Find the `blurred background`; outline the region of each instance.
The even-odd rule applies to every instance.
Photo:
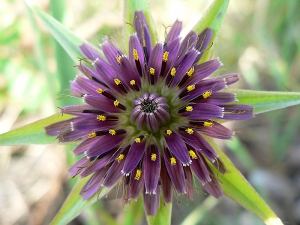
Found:
[[[60,92],[66,90],[77,72],[72,68],[75,64],[53,39],[42,23],[32,14],[23,1],[5,0],[0,3],[0,134],[59,112],[57,106],[74,103],[74,99],[66,98],[60,99]],[[282,0],[231,0],[219,37],[214,45],[214,57],[220,57],[224,65],[216,74],[231,72],[242,73],[241,80],[235,87],[255,90],[282,91],[300,91],[300,0]],[[220,145],[249,181],[282,220],[284,224],[300,225],[300,141],[298,137],[300,133],[300,107],[292,107],[260,115],[248,121],[225,124],[236,131],[233,141],[219,142]],[[67,170],[75,159],[70,152],[73,146],[53,145],[33,145],[27,146],[0,147],[0,225],[24,224],[43,225],[49,224],[62,204],[75,180],[69,181]],[[100,1],[87,0],[83,1],[73,0],[37,0],[39,7],[56,18],[82,38],[96,45],[102,41],[103,35],[110,35],[117,43],[121,43],[123,4],[121,0]],[[218,201],[198,191],[193,202],[188,202],[183,198],[174,199],[172,220],[172,224],[239,225],[259,225],[263,223],[250,213],[231,200],[225,197]],[[134,208],[123,207],[122,202],[113,192],[84,212],[70,224],[146,224],[140,200],[136,202]],[[169,26],[177,19],[184,21],[184,35],[195,24],[211,1],[187,0],[148,0],[161,41],[164,36],[164,26]]]

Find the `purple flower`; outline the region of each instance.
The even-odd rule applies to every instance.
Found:
[[[191,31],[183,40],[179,37],[182,27],[182,23],[176,20],[169,31],[164,42],[153,45],[146,20],[143,12],[135,12],[134,26],[137,33],[130,37],[128,57],[110,39],[106,39],[101,46],[105,59],[101,57],[96,50],[87,44],[83,44],[80,49],[86,58],[80,62],[78,75],[71,85],[72,95],[83,99],[85,105],[75,105],[63,107],[60,112],[76,116],[66,121],[56,123],[46,127],[47,134],[56,136],[60,142],[69,142],[80,140],[81,142],[73,151],[75,155],[83,155],[82,159],[75,163],[69,170],[72,177],[79,175],[83,177],[93,174],[80,193],[85,199],[89,198],[99,191],[102,186],[111,187],[118,181],[123,182],[123,197],[125,204],[137,198],[142,192],[147,215],[156,215],[161,194],[165,203],[171,203],[173,188],[177,194],[185,194],[188,199],[193,199],[193,175],[200,181],[206,191],[218,199],[223,193],[218,180],[209,164],[213,165],[219,172],[226,173],[226,168],[211,145],[207,142],[204,136],[222,139],[231,139],[234,133],[218,122],[222,120],[243,120],[253,117],[253,108],[247,105],[231,104],[237,100],[235,94],[221,91],[239,80],[238,74],[228,74],[211,78],[207,78],[222,65],[218,58],[199,63],[203,54],[210,46],[213,31],[207,28],[201,34]]]

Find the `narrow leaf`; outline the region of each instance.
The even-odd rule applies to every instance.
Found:
[[[237,104],[247,104],[255,107],[254,109],[254,113],[257,114],[266,112],[283,108],[300,104],[300,92],[280,92],[256,91],[236,89],[228,89],[227,92],[236,93],[238,101]]]
[[[78,61],[78,57],[83,57],[83,56],[78,47],[79,46],[83,44],[84,40],[83,40],[66,27],[49,15],[36,6],[36,5],[32,4],[30,0],[26,0],[27,4],[32,11],[41,19],[44,24],[49,30],[53,36],[60,44],[65,50],[72,59],[73,61],[77,63]]]
[[[206,137],[207,140],[217,152],[220,156],[220,158],[226,166],[229,172],[224,175],[219,173],[218,173],[216,169],[212,167],[214,171],[221,183],[222,188],[224,192],[227,196],[235,201],[248,210],[252,212],[267,224],[273,224],[268,221],[277,221],[277,225],[283,224],[282,222],[259,195],[253,188],[239,171],[225,154],[212,140],[213,139]]]
[[[82,179],[78,180],[76,184],[72,190],[61,208],[51,223],[51,225],[63,225],[67,224],[71,221],[77,216],[85,209],[98,200],[107,194],[114,186],[110,188],[103,187],[101,190],[92,197],[87,200],[83,200],[82,195],[81,197],[80,192],[81,190],[88,180],[89,180],[90,176]]]
[[[124,41],[124,46],[128,46],[129,40],[129,36],[135,32],[133,25],[134,17],[134,12],[137,11],[143,11],[148,22],[148,24],[152,40],[152,44],[156,43],[157,39],[157,35],[155,27],[148,4],[146,0],[124,0],[124,20],[123,25],[124,31],[123,29]],[[124,47],[125,51],[127,49]]]
[[[197,23],[194,27],[193,30],[199,33],[201,33],[205,28],[209,28],[213,30],[213,35],[211,40],[212,44],[215,40],[217,36],[221,26],[227,10],[229,4],[229,0],[214,0],[214,1],[209,7],[206,11],[204,15]],[[206,61],[211,58],[212,51],[212,47],[206,51],[201,59],[201,61]]]
[[[17,145],[40,144],[55,144],[58,142],[55,137],[51,136],[47,136],[44,128],[49,125],[60,121],[66,120],[71,118],[72,116],[68,115],[56,114],[54,115],[46,118],[30,124],[14,130],[8,132],[0,135],[0,146],[9,145]]]

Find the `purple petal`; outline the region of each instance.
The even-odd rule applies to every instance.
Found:
[[[169,52],[168,59],[165,66],[164,73],[162,75],[163,77],[168,73],[170,72],[172,66],[176,60],[178,55],[180,44],[180,38],[178,38],[172,41],[173,42],[168,43],[165,51],[168,52]]]
[[[224,79],[227,85],[230,85],[237,82],[239,79],[239,74],[235,73],[229,73],[231,74],[227,74],[215,77],[215,79]]]
[[[135,49],[137,51],[139,62],[141,66],[142,69],[144,65],[144,55],[142,47],[139,40],[137,36],[137,34],[133,34],[135,35],[130,36],[129,47],[129,57],[130,61],[134,64],[136,63],[134,57],[133,53],[133,49]]]
[[[194,63],[194,61],[199,54],[198,50],[192,49],[189,51],[184,55],[177,61],[175,62],[174,66],[177,70],[173,80],[171,84],[171,86],[174,86],[178,84],[193,65]]]
[[[82,52],[84,56],[93,61],[95,61],[98,57],[98,59],[101,58],[97,50],[96,51],[93,47],[86,43],[84,43],[80,46],[79,47],[80,51]]]
[[[187,117],[193,120],[206,120],[214,118],[223,118],[224,110],[223,108],[212,104],[202,103],[196,103],[198,104],[189,105],[193,107],[193,110],[182,113],[182,115]]]
[[[101,155],[109,151],[118,145],[124,140],[125,136],[124,134],[116,135],[107,134],[107,135],[102,136],[99,138],[98,139],[96,143],[87,150],[86,151],[86,155],[90,157],[93,157]]]
[[[157,188],[158,183],[160,174],[161,159],[159,150],[158,150],[156,145],[155,145],[148,146],[144,159],[143,166],[145,184],[146,194],[155,194],[156,190],[159,190],[159,187]]]
[[[209,98],[203,99],[201,99],[197,102],[202,103],[206,103],[218,105],[223,105],[231,102],[235,102],[239,100],[236,99],[236,94],[227,92],[215,92],[217,93],[213,93]]]
[[[115,106],[114,105],[114,101],[111,100],[107,98],[102,95],[95,96],[91,95],[85,95],[83,98],[85,102],[93,107],[98,109],[99,110],[110,113],[116,113],[121,112],[121,109]]]
[[[167,43],[170,43],[171,42],[179,36],[182,29],[182,22],[177,20],[176,20],[172,26],[170,30],[167,35]]]
[[[195,150],[201,153],[205,156],[212,162],[214,162],[217,157],[219,156],[211,145],[197,132],[193,132],[193,134],[189,134],[185,132],[181,131],[180,130],[180,134],[186,142],[187,143],[192,146]]]
[[[120,49],[117,48],[115,44],[114,44],[112,40],[108,39],[106,39],[101,46],[101,48],[107,60],[111,66],[113,66],[114,69],[120,73],[121,73],[121,70],[120,65],[118,62],[117,57],[121,57],[123,55]]]
[[[179,57],[186,53],[188,51],[196,46],[197,41],[198,37],[197,38],[197,33],[193,31],[190,31],[187,35],[183,40],[181,43],[179,53]]]
[[[188,151],[184,142],[180,136],[174,132],[173,131],[170,135],[166,134],[164,135],[166,143],[173,155],[177,158],[182,162],[183,166],[186,166],[190,164],[191,162],[188,152]]]
[[[211,46],[207,46],[210,44],[213,33],[213,30],[209,28],[205,28],[198,36],[198,40],[196,46],[194,47],[202,53],[196,58],[195,63],[196,63],[200,60],[203,55],[205,50],[209,47]]]
[[[211,137],[220,139],[231,140],[234,134],[231,130],[216,122],[212,122],[212,125],[208,126],[204,126],[203,123],[205,122],[191,122],[191,125],[194,125],[196,130],[199,131],[204,134]]]
[[[104,179],[102,183],[103,186],[110,187],[119,180],[122,176],[122,175],[121,171],[124,165],[124,161],[126,160],[116,161],[118,160],[114,161],[112,165],[107,172]]]
[[[133,86],[129,83],[133,80],[134,80],[136,85],[140,88],[141,88],[141,82],[140,77],[138,73],[134,67],[132,65],[127,57],[121,57],[120,59],[122,75],[123,75],[123,79],[124,79],[127,85],[128,86],[129,86],[134,90],[135,90]]]
[[[169,177],[164,160],[162,160],[161,163],[161,172],[160,176],[161,180],[161,186],[163,194],[163,199],[165,204],[173,202],[172,201],[172,184],[170,179],[170,175]],[[159,193],[158,189],[156,192],[157,193]],[[159,189],[159,187],[156,188]]]
[[[156,84],[157,81],[160,74],[162,62],[163,50],[163,46],[161,43],[157,43],[154,47],[150,56],[148,65],[148,78],[151,84]],[[154,74],[151,74],[151,72],[149,72],[151,69],[151,68],[155,70]],[[152,81],[153,78],[153,83]]]
[[[231,105],[225,105],[221,106],[224,107],[224,115],[223,119],[230,120],[244,120],[252,118],[254,116],[253,114],[253,110],[254,108],[252,106],[240,104],[233,104]]]
[[[152,42],[149,30],[147,21],[143,12],[144,11],[135,11],[134,20],[134,26],[137,32],[137,35],[140,41],[141,45],[147,49],[147,54],[145,55],[146,61],[148,61],[150,54],[151,56],[152,46]]]
[[[225,88],[227,88],[227,85],[224,79],[218,80],[220,79],[208,79],[198,82],[200,83],[194,84],[196,86],[191,85],[184,89],[183,90],[180,94],[179,97],[183,99],[184,100],[196,101],[197,100],[203,99],[204,94],[209,92],[210,95],[216,92]]]
[[[81,142],[73,151],[74,155],[77,156],[82,154],[86,151],[98,141],[100,137],[97,137],[93,138],[89,139],[91,138],[89,138]]]
[[[198,65],[194,67],[194,72],[191,77],[187,82],[185,85],[186,86],[191,84],[195,84],[199,82],[205,78],[209,76],[217,70],[222,64],[218,57],[217,58],[205,62]]]
[[[161,189],[157,188],[156,194],[146,194],[144,191],[143,195],[144,207],[147,215],[155,216],[157,212],[159,206],[160,198],[160,190]]]
[[[176,163],[172,165],[170,161],[170,157],[166,156],[168,155],[166,148],[165,150],[165,153],[164,160],[166,167],[167,170],[171,180],[178,194],[186,193],[186,185],[183,168],[182,163],[177,161]]]
[[[146,145],[146,141],[144,140],[140,142],[134,142],[131,147],[125,159],[125,162],[124,167],[122,172],[126,175],[128,175],[138,164],[142,158],[143,155],[145,151]]]
[[[193,175],[189,166],[185,166],[187,167],[184,167],[184,169],[186,177],[187,188],[187,192],[186,196],[188,200],[193,200],[194,190],[193,179]]]
[[[205,160],[202,155],[196,152],[194,153],[198,156],[197,157],[196,159],[192,159],[192,163],[191,166],[190,166],[193,172],[201,183],[203,186],[206,183],[211,181],[211,176],[210,178],[209,170],[208,170],[204,161]]]
[[[79,169],[79,167],[81,167],[88,162],[89,162],[89,158],[88,160],[86,157],[84,157],[82,158],[71,166],[68,171],[69,171],[70,177],[74,177],[77,173],[77,172]]]
[[[88,181],[82,189],[80,193],[83,197],[85,199],[87,199],[93,196],[97,191],[101,189],[101,181],[107,169],[105,168],[102,169],[94,173],[93,175]]]
[[[140,193],[144,186],[144,175],[143,170],[140,177],[138,178],[140,179],[136,179],[135,174],[136,174],[138,169],[136,167],[132,172],[129,185],[128,186],[128,198],[131,199],[137,199],[139,197]]]

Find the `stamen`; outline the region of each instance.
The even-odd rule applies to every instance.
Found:
[[[117,100],[114,101],[114,106],[117,107],[119,107],[117,106],[121,103]]]
[[[141,141],[141,139],[142,138],[139,137],[135,138],[135,142],[138,143],[142,142]]]
[[[112,129],[110,129],[109,132],[109,134],[114,135],[112,136],[116,135],[116,131]]]
[[[140,170],[139,168],[136,172],[135,179],[138,180],[140,179],[142,172],[141,168]]]
[[[151,161],[156,161],[157,158],[157,154],[153,153],[151,155]]]
[[[188,106],[185,108],[187,112],[189,112],[193,111],[193,107],[192,106]]]
[[[194,72],[194,67],[191,67],[189,71],[185,74],[188,74],[186,75],[190,77],[190,75],[191,77]]]
[[[174,66],[171,70],[170,76],[171,75],[173,77],[174,77],[177,71],[175,67]]]
[[[102,115],[97,115],[97,120],[101,121],[105,121],[106,120],[106,116]]]
[[[164,62],[167,62],[169,54],[168,50],[167,52],[166,50],[163,54],[163,58],[162,58]]]
[[[190,155],[192,159],[197,159],[198,158],[196,154],[193,150],[189,150],[188,153],[189,151],[189,155]]]
[[[120,85],[121,83],[122,82],[118,79],[114,79],[114,81],[116,85]]]
[[[93,138],[97,136],[96,132],[91,132],[93,133],[88,134],[88,138]]]
[[[130,82],[130,86],[131,84],[137,92],[138,91],[140,90],[138,86],[136,85],[136,81],[135,80],[131,80]]]
[[[155,73],[155,69],[151,67],[150,66],[149,73],[150,71],[150,75],[154,75]]]
[[[135,80],[131,80],[130,83],[130,85],[135,85],[136,84]]]
[[[124,154],[120,154],[116,159],[118,162],[122,161],[125,157],[125,155]]]
[[[169,135],[173,134],[172,133],[172,132],[169,128],[167,131],[166,129],[166,134]]]
[[[101,94],[104,92],[103,89],[99,88],[96,90],[96,91]]]
[[[187,88],[188,93],[189,92],[195,89],[195,85],[193,84],[194,85],[189,85]]]
[[[176,161],[175,157],[171,157],[170,160],[171,165],[176,165]]]
[[[209,121],[206,121],[202,124],[206,127],[212,127],[213,126],[213,122]]]
[[[136,49],[133,49],[133,54],[135,61],[138,61],[139,59],[138,53]]]
[[[203,98],[205,99],[211,96],[212,92],[211,90],[204,92],[202,95]]]
[[[120,63],[121,65],[121,58],[122,58],[119,54],[118,56],[117,54],[116,59],[119,65]]]
[[[187,128],[185,131],[189,134],[193,134],[194,132],[195,131],[191,128]]]

